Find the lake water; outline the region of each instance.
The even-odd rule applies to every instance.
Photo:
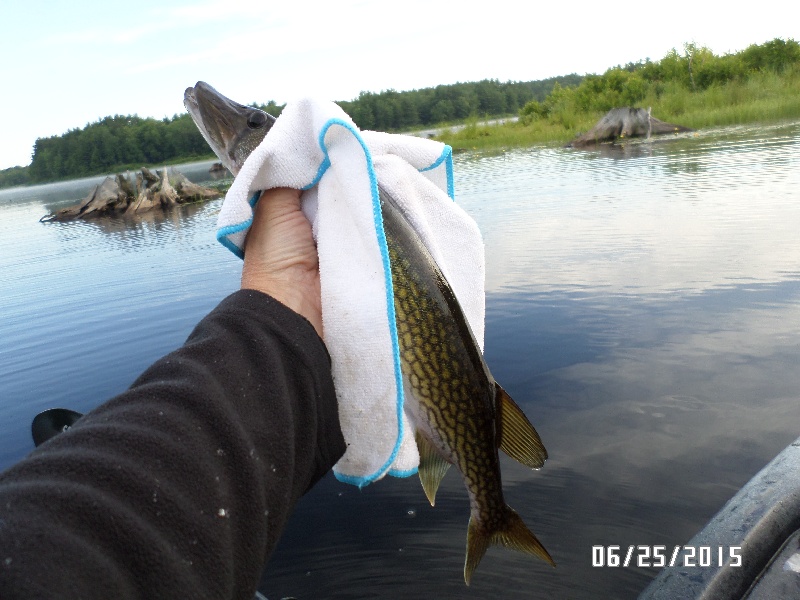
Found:
[[[634,598],[657,572],[646,568],[591,568],[593,545],[678,544],[686,542],[751,476],[800,434],[800,122],[769,126],[729,128],[598,151],[536,148],[489,156],[456,156],[456,195],[484,232],[487,258],[486,359],[495,376],[529,415],[548,448],[551,460],[537,473],[503,460],[505,496],[554,556],[557,568],[504,549],[490,549],[467,589],[462,578],[468,512],[467,495],[455,471],[447,476],[431,509],[416,479],[385,479],[360,491],[328,477],[302,499],[264,575],[261,589],[269,598]],[[85,181],[0,191],[0,467],[6,467],[32,450],[29,423],[38,411],[58,405],[84,412],[127,387],[150,362],[182,343],[196,322],[239,284],[240,262],[213,239],[219,201],[135,220],[39,224],[41,215],[85,196],[92,183]],[[194,181],[206,178],[207,163],[186,172]]]

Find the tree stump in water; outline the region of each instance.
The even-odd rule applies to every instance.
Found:
[[[222,197],[222,192],[213,188],[208,188],[192,183],[182,174],[172,169],[164,168],[160,176],[143,167],[136,173],[133,184],[128,176],[122,173],[107,177],[101,184],[97,185],[87,197],[79,203],[42,217],[40,222],[57,221],[67,221],[81,218],[140,213],[159,207],[166,208],[187,203],[207,200]]]
[[[651,116],[650,109],[636,108],[615,108],[606,113],[590,131],[575,138],[568,146],[577,148],[627,137],[650,137],[651,135],[692,131],[690,128],[661,121]]]
[[[162,206],[173,206],[178,204],[178,194],[175,188],[170,183],[167,168],[165,167],[162,174],[161,182],[161,186],[157,193],[161,202]]]
[[[210,167],[209,171],[209,175],[214,179],[220,179],[224,177],[230,177],[231,175],[227,168],[220,162],[216,162]]]

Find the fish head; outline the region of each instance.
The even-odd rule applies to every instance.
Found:
[[[262,141],[276,120],[273,116],[257,108],[240,104],[222,95],[205,82],[200,81],[194,86],[186,89],[184,95],[184,104],[204,138],[223,164],[227,168],[235,175],[239,172],[246,159]]]

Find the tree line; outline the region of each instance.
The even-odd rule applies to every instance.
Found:
[[[677,92],[698,95],[708,89],[750,79],[757,73],[800,73],[800,44],[794,40],[775,39],[762,44],[755,44],[737,53],[718,56],[705,47],[685,43],[682,52],[674,49],[658,62],[646,60],[611,68],[601,75],[572,75],[531,82],[502,82],[494,80],[453,84],[402,92],[387,90],[379,93],[363,92],[355,100],[338,102],[360,128],[393,131],[422,128],[474,117],[496,117],[519,113],[524,126],[540,119],[570,129],[579,115],[606,111],[619,106],[633,106]],[[146,164],[155,165],[210,156],[210,150],[188,114],[159,119],[115,115],[61,135],[36,140],[30,166],[0,170],[0,187],[57,180],[110,172]],[[278,117],[283,106],[270,102],[259,107]]]
[[[32,161],[28,172],[34,182],[104,173],[119,165],[123,166],[160,163],[184,156],[203,155],[208,153],[208,147],[191,120],[180,116],[159,120],[134,116],[115,115],[90,124],[81,129],[73,129],[62,135],[37,139],[34,145]]]
[[[61,135],[37,139],[34,145],[30,167],[17,167],[0,171],[0,187],[79,177],[148,165],[155,165],[210,156],[210,149],[187,113],[159,119],[114,115]],[[544,99],[556,83],[566,86],[576,85],[583,79],[576,74],[537,81],[523,82],[502,82],[494,80],[453,84],[402,92],[389,90],[378,93],[362,92],[355,100],[338,102],[360,128],[392,131],[431,126],[475,116],[495,117],[514,114],[530,100]],[[284,106],[271,101],[258,107],[277,117]]]
[[[337,102],[353,119],[360,128],[385,131],[399,131],[416,127],[432,126],[473,117],[497,117],[515,114],[530,100],[543,100],[557,84],[568,86],[577,85],[582,79],[580,75],[573,74],[538,81],[520,82],[489,80],[438,86],[431,88],[401,92],[389,90],[378,93],[362,92],[356,100]]]
[[[566,125],[578,114],[593,112],[605,112],[615,107],[638,105],[647,98],[657,100],[665,94],[679,92],[696,93],[737,81],[744,82],[756,74],[771,73],[781,75],[792,69],[800,69],[800,43],[792,39],[785,40],[777,38],[759,45],[755,44],[737,53],[717,56],[710,49],[691,43],[684,44],[683,52],[674,49],[658,62],[647,60],[611,68],[601,75],[586,75],[579,85],[570,88],[557,85],[544,100],[531,100],[520,111],[521,122],[526,125],[541,118]]]

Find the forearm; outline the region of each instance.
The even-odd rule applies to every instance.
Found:
[[[251,598],[259,575],[296,501],[344,452],[327,351],[309,323],[267,296],[246,289],[227,299],[199,325],[182,348],[154,364],[126,392],[82,418],[71,431],[57,437],[0,477],[0,589],[4,598],[26,597],[115,598],[138,597]]]

